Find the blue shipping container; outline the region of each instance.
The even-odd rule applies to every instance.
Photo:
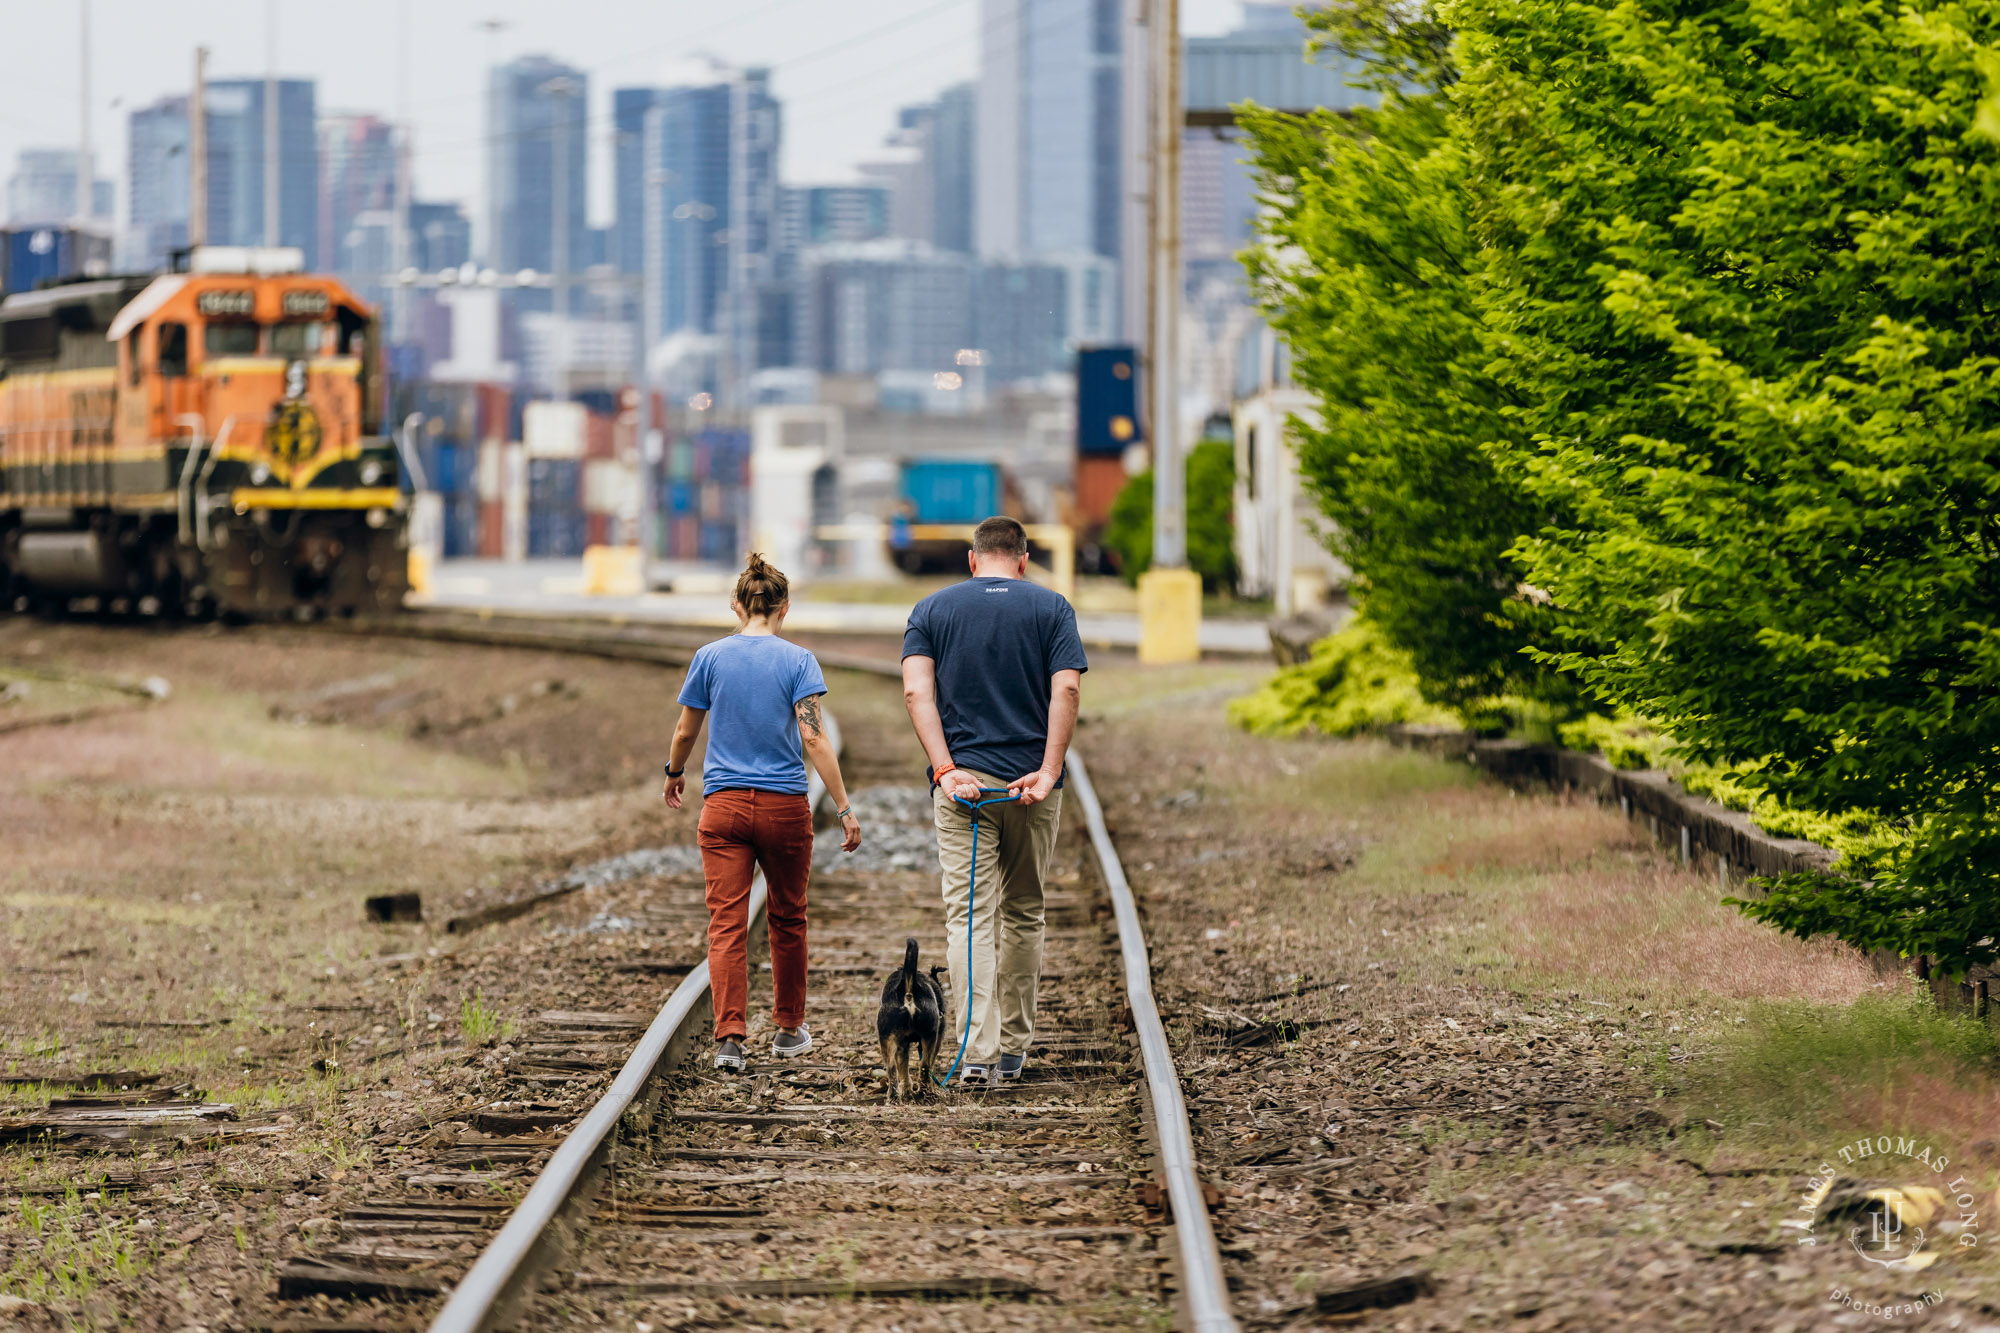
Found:
[[[915,510],[913,522],[929,524],[975,524],[1001,511],[999,466],[991,463],[938,460],[907,460],[902,467],[902,496]]]
[[[39,284],[57,279],[72,278],[108,267],[110,247],[109,238],[69,226],[44,226],[0,230],[0,294],[33,291]]]
[[[578,496],[580,464],[571,460],[530,460],[527,547],[529,556],[548,557],[580,556],[585,545],[586,521]]]

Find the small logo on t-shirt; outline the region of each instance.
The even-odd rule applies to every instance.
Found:
[[[983,590],[989,593],[1005,593],[1011,591],[1010,587],[1003,585],[989,585]]]

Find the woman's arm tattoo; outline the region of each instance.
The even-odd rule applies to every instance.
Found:
[[[822,723],[820,705],[821,696],[815,695],[798,702],[796,706],[796,713],[801,726],[811,738],[818,739],[822,734]]]

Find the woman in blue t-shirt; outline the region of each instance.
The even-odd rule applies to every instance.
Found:
[[[807,887],[813,849],[812,813],[807,800],[807,757],[821,777],[843,825],[843,850],[853,852],[861,843],[860,826],[851,812],[834,747],[825,732],[821,704],[827,688],[813,654],[778,636],[788,608],[788,580],[753,552],[737,582],[731,606],[738,619],[737,633],[703,646],[695,655],[678,701],[682,706],[666,770],[665,801],[673,809],[682,808],[687,760],[706,720],[712,719],[703,768],[703,802],[698,828],[709,913],[708,945],[718,1069],[742,1071],[748,982],[748,903],[754,868],[761,865],[768,885],[767,920],[774,980],[774,1056],[795,1058],[813,1045],[804,1020],[807,970]]]

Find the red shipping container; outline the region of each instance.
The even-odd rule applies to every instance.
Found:
[[[1077,460],[1075,494],[1076,523],[1083,528],[1100,527],[1107,522],[1113,502],[1129,479],[1121,458],[1113,456],[1080,456]]]

